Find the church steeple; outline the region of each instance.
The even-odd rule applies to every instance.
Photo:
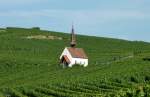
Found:
[[[74,30],[74,26],[72,24],[71,36],[71,40],[70,45],[71,47],[75,47],[76,45],[76,39]]]

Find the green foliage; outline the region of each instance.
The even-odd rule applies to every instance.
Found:
[[[150,76],[148,75],[145,76],[145,81],[150,81]]]
[[[32,30],[40,30],[40,27],[33,27]]]
[[[150,61],[145,61],[142,59],[150,55],[150,45],[149,43],[134,41],[128,41],[116,39],[97,37],[86,36],[78,35],[77,38],[78,47],[84,48],[89,58],[89,66],[85,68],[81,66],[73,66],[73,68],[64,68],[59,65],[59,57],[62,52],[65,46],[69,46],[70,35],[68,34],[56,32],[39,30],[39,28],[30,28],[32,29],[18,28],[8,27],[1,32],[0,33],[0,93],[0,97],[9,95],[12,97],[144,97],[150,97],[150,86],[149,88],[150,79],[149,75],[150,75]],[[27,39],[26,36],[33,36],[35,35],[55,36],[63,38],[62,40],[34,39]]]

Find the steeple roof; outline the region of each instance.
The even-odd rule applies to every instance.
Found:
[[[71,47],[75,47],[76,45],[76,39],[74,30],[74,26],[72,24],[71,36],[71,40],[70,45]]]

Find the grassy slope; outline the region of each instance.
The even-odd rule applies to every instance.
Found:
[[[148,84],[150,72],[149,71],[150,66],[150,62],[142,61],[142,58],[150,54],[150,44],[142,42],[134,42],[108,38],[104,38],[78,35],[77,40],[78,38],[78,47],[84,48],[87,53],[89,57],[89,66],[86,68],[78,67],[62,69],[59,65],[59,56],[63,50],[65,46],[68,46],[70,38],[68,34],[59,33],[29,29],[22,29],[15,28],[11,29],[6,29],[6,31],[1,31],[0,34],[0,89],[4,89],[8,87],[10,88],[25,87],[34,87],[34,90],[39,85],[55,85],[56,88],[57,84],[60,89],[60,85],[64,85],[69,84],[68,89],[74,84],[83,89],[82,85],[86,83],[91,88],[96,89],[92,86],[100,85],[102,81],[108,85],[110,81],[112,84],[113,82],[128,85],[132,83],[139,85],[144,84]],[[63,40],[50,40],[26,39],[23,37],[31,36],[34,35],[51,35],[58,36],[63,38]],[[127,56],[135,56],[132,58],[122,59]],[[73,90],[78,93],[78,90]],[[84,90],[79,90],[82,91],[86,94]],[[87,93],[90,93],[89,89]],[[106,94],[103,91],[102,94]],[[118,61],[113,61],[116,59]],[[81,82],[83,84],[80,86]],[[107,95],[110,92],[108,91]],[[37,89],[38,91],[41,89]],[[91,94],[87,94],[86,96]],[[68,86],[63,86],[66,87]]]

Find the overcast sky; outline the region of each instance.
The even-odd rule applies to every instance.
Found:
[[[149,41],[150,43],[150,0],[0,0],[0,27],[14,26],[21,27],[31,27],[38,26],[44,29],[52,30],[56,31],[67,32],[69,33],[71,29],[72,22],[74,22],[75,29],[78,34],[83,34],[99,36],[104,37],[109,37],[125,39],[132,40],[138,40]]]

